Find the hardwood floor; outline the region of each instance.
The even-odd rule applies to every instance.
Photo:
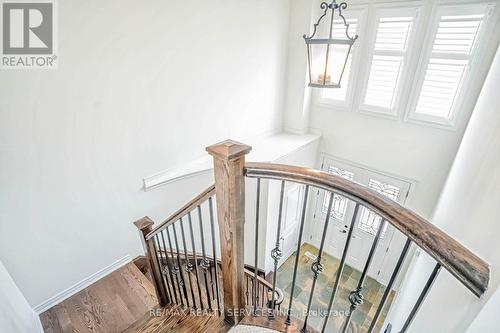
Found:
[[[117,333],[121,332],[132,333],[165,333],[169,332],[184,333],[193,332],[216,333],[229,331],[230,327],[219,317],[205,314],[197,315],[183,311],[181,307],[175,306],[170,306],[163,309],[159,309],[153,285],[134,264],[130,263],[43,313],[40,316],[45,333]]]
[[[43,313],[40,316],[45,333],[56,333],[77,332],[82,333],[86,332],[101,333],[121,332],[141,318],[152,308],[158,305],[153,285],[146,278],[132,262],[102,279]]]

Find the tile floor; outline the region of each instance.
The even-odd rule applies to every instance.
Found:
[[[313,328],[320,330],[325,319],[319,312],[326,312],[331,295],[337,270],[339,265],[339,260],[327,254],[323,254],[323,261],[324,269],[318,278],[315,289],[311,310],[319,314],[310,316],[308,322]],[[364,302],[353,312],[351,323],[347,332],[354,333],[363,333],[367,332],[385,289],[383,285],[368,276],[365,281],[363,290]],[[306,251],[317,256],[318,250],[310,244],[304,244],[301,248],[297,273],[297,278],[292,308],[295,315],[302,319],[306,310],[313,281],[313,273],[310,266],[315,260],[305,255]],[[350,304],[348,298],[350,291],[355,290],[361,273],[347,265],[345,265],[338,291],[327,327],[327,332],[339,332],[345,320],[345,311],[349,309]],[[277,279],[277,286],[284,291],[285,297],[282,309],[288,307],[292,284],[293,268],[295,260],[295,255],[291,255],[281,266],[278,270]],[[395,292],[391,291],[385,306],[375,328],[374,332],[379,332],[384,319],[393,300]]]

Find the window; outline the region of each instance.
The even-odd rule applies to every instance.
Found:
[[[364,185],[393,200],[403,204],[410,189],[410,183],[402,180],[367,169],[352,165],[349,163],[336,161],[325,157],[323,166],[323,170],[327,172]],[[359,212],[356,223],[357,229],[373,236],[376,235],[382,223],[382,218],[374,212],[367,208],[362,207]],[[334,194],[330,216],[332,219],[344,223],[352,218],[354,202],[340,195]],[[330,196],[330,192],[325,192],[321,206],[321,211],[325,216],[328,211]],[[387,223],[381,233],[381,239],[385,236],[387,229]]]
[[[469,6],[456,7],[442,6],[438,8],[438,14],[434,23],[434,31],[432,35],[432,46],[429,53],[424,62],[426,66],[425,71],[421,72],[422,77],[419,88],[414,90],[419,92],[410,115],[414,119],[448,124],[454,119],[457,102],[464,84],[476,48],[484,17],[485,11],[485,6]]]
[[[374,236],[376,235],[379,229],[382,222],[382,218],[374,212],[364,207],[363,206],[358,223],[358,228]],[[399,195],[401,190],[399,187],[370,178],[368,183],[368,187],[389,198],[395,201],[398,201]],[[380,239],[384,237],[387,229],[387,224],[386,224],[380,235]]]
[[[342,221],[344,220],[346,212],[348,202],[346,198],[338,194],[334,194],[331,211],[331,217]],[[330,166],[328,170],[329,173],[342,177],[349,180],[353,180],[354,176],[354,173],[343,169],[332,166]],[[330,199],[330,193],[326,193],[323,200],[322,211],[325,215],[327,213]]]
[[[344,73],[342,79],[341,88],[329,89],[321,89],[321,97],[331,100],[338,101],[346,101],[349,84],[351,77],[351,67],[353,56],[356,53],[357,43],[355,43],[349,55]],[[332,31],[332,35],[334,39],[345,39],[346,31],[343,21],[339,20],[334,20],[334,23]],[[357,16],[360,13],[353,12],[351,14],[352,18],[346,18],[346,21],[349,25],[348,30],[349,36],[355,36],[358,32],[358,20]],[[337,62],[333,62],[333,66],[339,69],[343,67],[342,59],[338,58]]]
[[[389,113],[394,113],[394,109],[400,81],[403,73],[410,37],[416,14],[416,9],[408,9],[406,10],[381,10],[377,12],[377,27],[371,59],[367,84],[364,96],[362,108],[374,111]]]
[[[356,11],[347,18],[350,25],[350,33],[361,35],[350,54],[342,82],[342,89],[318,89],[315,95],[320,105],[350,111],[360,111],[374,115],[381,115],[426,124],[434,124],[452,126],[457,116],[465,94],[471,87],[472,75],[468,74],[474,64],[481,62],[485,40],[499,27],[498,18],[500,11],[494,10],[498,3],[472,3],[456,5],[418,2],[376,3],[381,1],[375,0],[375,5],[358,5]],[[334,29],[334,34],[343,33],[338,20]],[[424,6],[429,6],[428,10],[423,10]],[[495,18],[491,15],[495,11]],[[485,70],[481,69],[483,75]]]
[[[343,76],[342,77],[342,81],[341,88],[329,89],[321,89],[321,98],[336,102],[339,104],[346,104],[348,93],[348,88],[352,85],[348,84],[351,80],[352,75],[351,70],[351,65],[353,60],[353,56],[357,53],[358,44],[359,40],[353,46],[348,58]],[[355,36],[358,32],[358,20],[362,13],[359,11],[351,11],[346,18],[346,21],[349,26],[348,30],[349,36]],[[337,18],[333,23],[333,28],[332,32],[333,38],[345,39],[346,30],[343,21]],[[339,57],[338,61],[333,63],[334,67],[341,69],[343,65],[342,61]]]

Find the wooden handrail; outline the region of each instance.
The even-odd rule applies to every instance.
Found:
[[[480,297],[487,289],[490,276],[490,268],[488,264],[453,238],[433,224],[405,207],[369,188],[341,177],[317,170],[301,167],[268,163],[245,163],[245,173],[246,177],[272,179],[292,181],[312,186],[337,193],[363,205],[381,216],[431,256],[477,296]]]
[[[213,184],[186,204],[181,208],[175,212],[163,222],[161,223],[146,235],[146,240],[152,239],[152,237],[166,228],[171,224],[183,217],[189,212],[196,208],[196,207],[204,202],[209,198],[215,194],[215,184]]]
[[[257,276],[257,281],[261,284],[265,286],[267,288],[272,292],[273,287],[272,284],[260,276]],[[275,292],[279,296],[275,304],[279,305],[280,304],[281,304],[284,298],[284,294],[280,288],[276,288]],[[254,278],[254,272],[253,272],[247,268],[246,267],[244,271],[246,276],[253,280]]]

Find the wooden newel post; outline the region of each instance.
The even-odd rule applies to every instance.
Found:
[[[251,147],[232,140],[228,140],[211,146],[206,149],[214,158],[215,189],[216,193],[217,213],[221,245],[221,267],[223,286],[225,320],[231,324],[236,325],[244,316],[245,307],[244,274],[244,231],[245,209],[245,182],[244,173],[245,155],[250,151]]]
[[[156,246],[153,239],[147,240],[146,237],[147,234],[152,231],[152,227],[154,223],[150,218],[146,216],[134,222],[134,224],[139,230],[141,238],[147,259],[150,266],[157,296],[159,304],[163,307],[169,303],[167,295],[163,281],[161,269],[160,264],[158,261],[157,252]]]

